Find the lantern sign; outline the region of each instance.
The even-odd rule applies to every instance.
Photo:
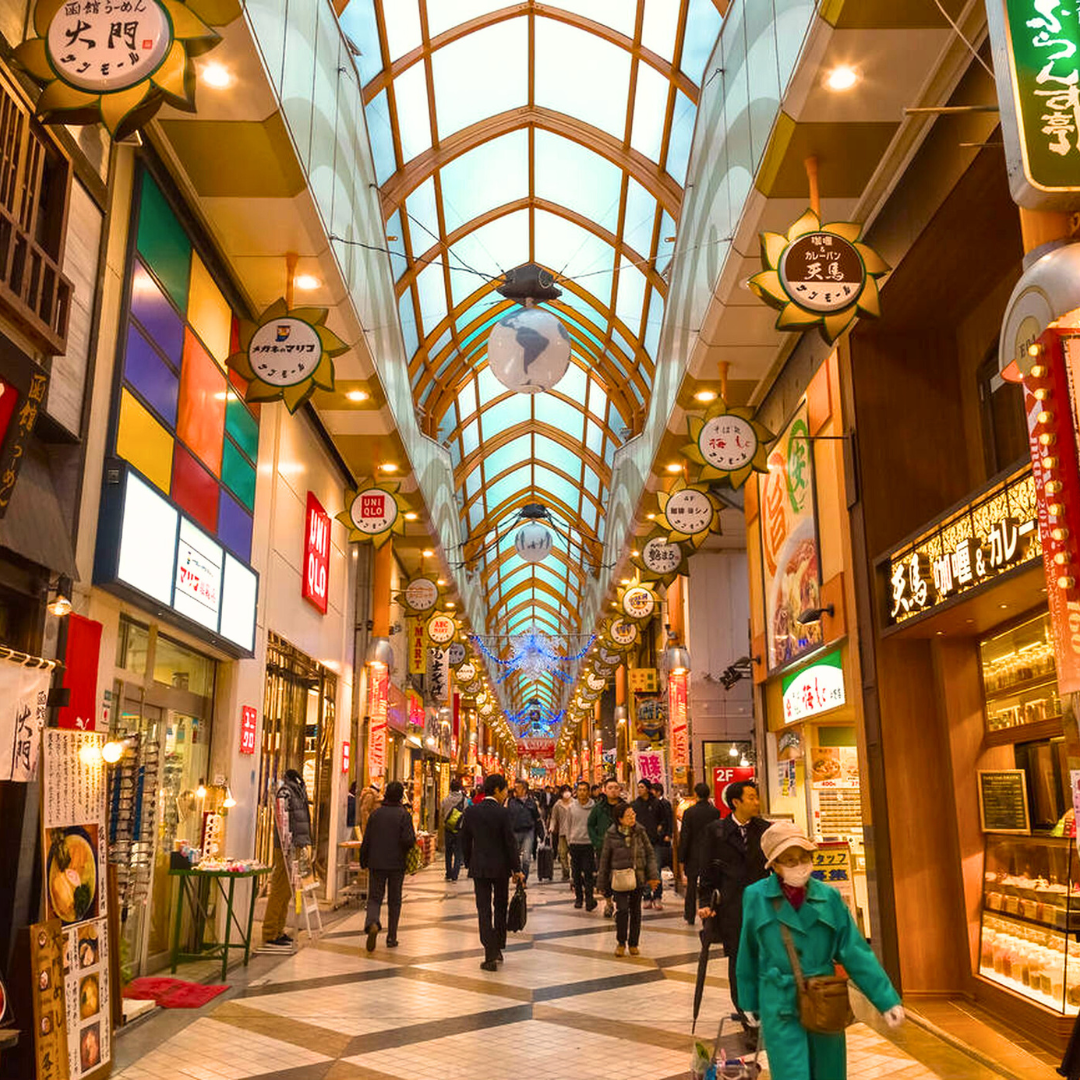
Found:
[[[1072,210],[1080,185],[1076,164],[1080,149],[1077,90],[1080,79],[1080,9],[1061,0],[987,0],[986,9],[1000,109],[1001,128],[1012,197],[1020,206],[1035,210]]]
[[[410,613],[423,614],[433,609],[438,601],[439,595],[439,588],[437,583],[434,579],[423,576],[419,576],[410,580],[402,594],[404,602]]]
[[[698,482],[713,480],[725,481],[737,490],[754,471],[767,472],[767,446],[775,439],[775,435],[755,419],[753,410],[742,407],[729,408],[723,398],[719,398],[702,416],[689,416],[688,421],[688,432],[692,442],[682,449],[686,457],[701,467],[697,478]]]
[[[348,346],[326,327],[327,309],[306,308],[289,309],[284,299],[280,299],[265,310],[258,322],[243,321],[240,328],[239,351],[230,355],[227,363],[249,383],[244,397],[249,403],[282,400],[292,414],[311,397],[317,387],[331,391],[335,386],[333,358],[347,352]]]
[[[467,650],[464,644],[455,640],[449,646],[447,650],[447,660],[451,667],[459,670],[466,660],[467,654]]]
[[[659,491],[657,495],[660,511],[657,520],[658,526],[665,531],[669,542],[689,541],[695,548],[701,545],[711,531],[719,531],[719,500],[710,493],[706,485],[689,485],[681,478],[674,483],[668,492]]]
[[[477,676],[477,670],[475,665],[471,660],[467,660],[459,666],[456,672],[456,678],[459,685],[466,686],[474,682]]]
[[[520,557],[527,563],[536,563],[541,561],[550,553],[553,543],[553,537],[551,531],[544,526],[536,522],[530,522],[519,529],[515,536],[515,549]]]
[[[597,655],[601,663],[605,664],[612,668],[617,667],[622,661],[622,656],[620,652],[609,650],[601,646],[598,649]],[[594,663],[594,668],[598,667]]]
[[[750,279],[749,288],[764,301],[780,311],[776,324],[776,329],[799,332],[817,326],[825,340],[831,345],[859,314],[880,316],[880,298],[876,278],[888,272],[889,266],[872,248],[858,242],[863,228],[860,223],[838,222],[823,225],[815,212],[808,210],[784,235],[766,232],[761,234],[761,259],[765,269]]]
[[[626,618],[639,622],[650,617],[656,608],[657,598],[651,587],[645,584],[638,583],[620,588],[617,600],[618,608]],[[600,649],[601,656],[605,651]]]
[[[399,484],[371,485],[359,491],[346,491],[346,509],[336,516],[349,530],[349,542],[371,540],[376,547],[380,546],[394,533],[404,534],[404,523],[402,511],[404,502],[398,494]]]
[[[668,585],[678,574],[686,572],[686,559],[685,552],[681,544],[669,540],[666,532],[655,532],[640,546],[640,553],[631,560],[644,580],[658,581]]]
[[[437,646],[446,646],[456,637],[457,627],[454,618],[442,613],[435,613],[428,621],[426,625],[427,636],[432,643]]]
[[[619,649],[628,649],[636,642],[639,636],[639,631],[635,622],[618,616],[613,616],[604,623],[603,638]]]
[[[593,674],[587,674],[585,680],[586,684],[589,689],[594,691],[601,692],[605,689],[607,682],[606,678]]]
[[[34,35],[15,48],[15,58],[44,89],[37,102],[37,115],[45,122],[77,125],[102,122],[114,139],[124,139],[150,121],[164,103],[194,113],[195,73],[191,59],[212,49],[222,39],[181,0],[140,0],[124,5],[96,0],[37,0],[33,15]]]

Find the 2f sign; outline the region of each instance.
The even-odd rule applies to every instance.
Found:
[[[327,613],[330,539],[330,518],[314,494],[308,492],[307,503],[302,595],[323,614]]]

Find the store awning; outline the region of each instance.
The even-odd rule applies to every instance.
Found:
[[[32,442],[23,460],[7,513],[0,521],[0,546],[55,573],[77,579],[70,528],[63,514],[43,447]]]

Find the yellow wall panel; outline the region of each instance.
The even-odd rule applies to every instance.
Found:
[[[211,355],[221,367],[225,368],[230,346],[232,313],[228,304],[197,254],[193,252],[188,307],[188,320]]]
[[[173,449],[173,437],[131,393],[124,388],[121,395],[120,411],[116,447],[118,456],[128,461],[168,496],[170,489]]]

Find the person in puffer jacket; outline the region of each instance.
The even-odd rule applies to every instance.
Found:
[[[642,896],[645,888],[655,888],[660,877],[654,850],[645,829],[637,823],[634,808],[621,802],[614,809],[613,815],[615,822],[606,833],[600,859],[598,886],[601,893],[609,898],[614,897],[617,944],[614,955],[622,957],[628,946],[631,955],[638,956],[641,924]],[[633,870],[633,888],[622,888],[621,877],[631,878],[629,874],[620,875],[619,871]]]
[[[285,932],[285,926],[292,889],[286,858],[298,858],[303,850],[311,848],[312,840],[308,793],[301,774],[295,769],[287,769],[276,796],[278,820],[288,833],[284,853],[278,826],[273,830],[274,852],[270,889],[263,921],[262,934],[264,946],[292,949],[292,940]]]

